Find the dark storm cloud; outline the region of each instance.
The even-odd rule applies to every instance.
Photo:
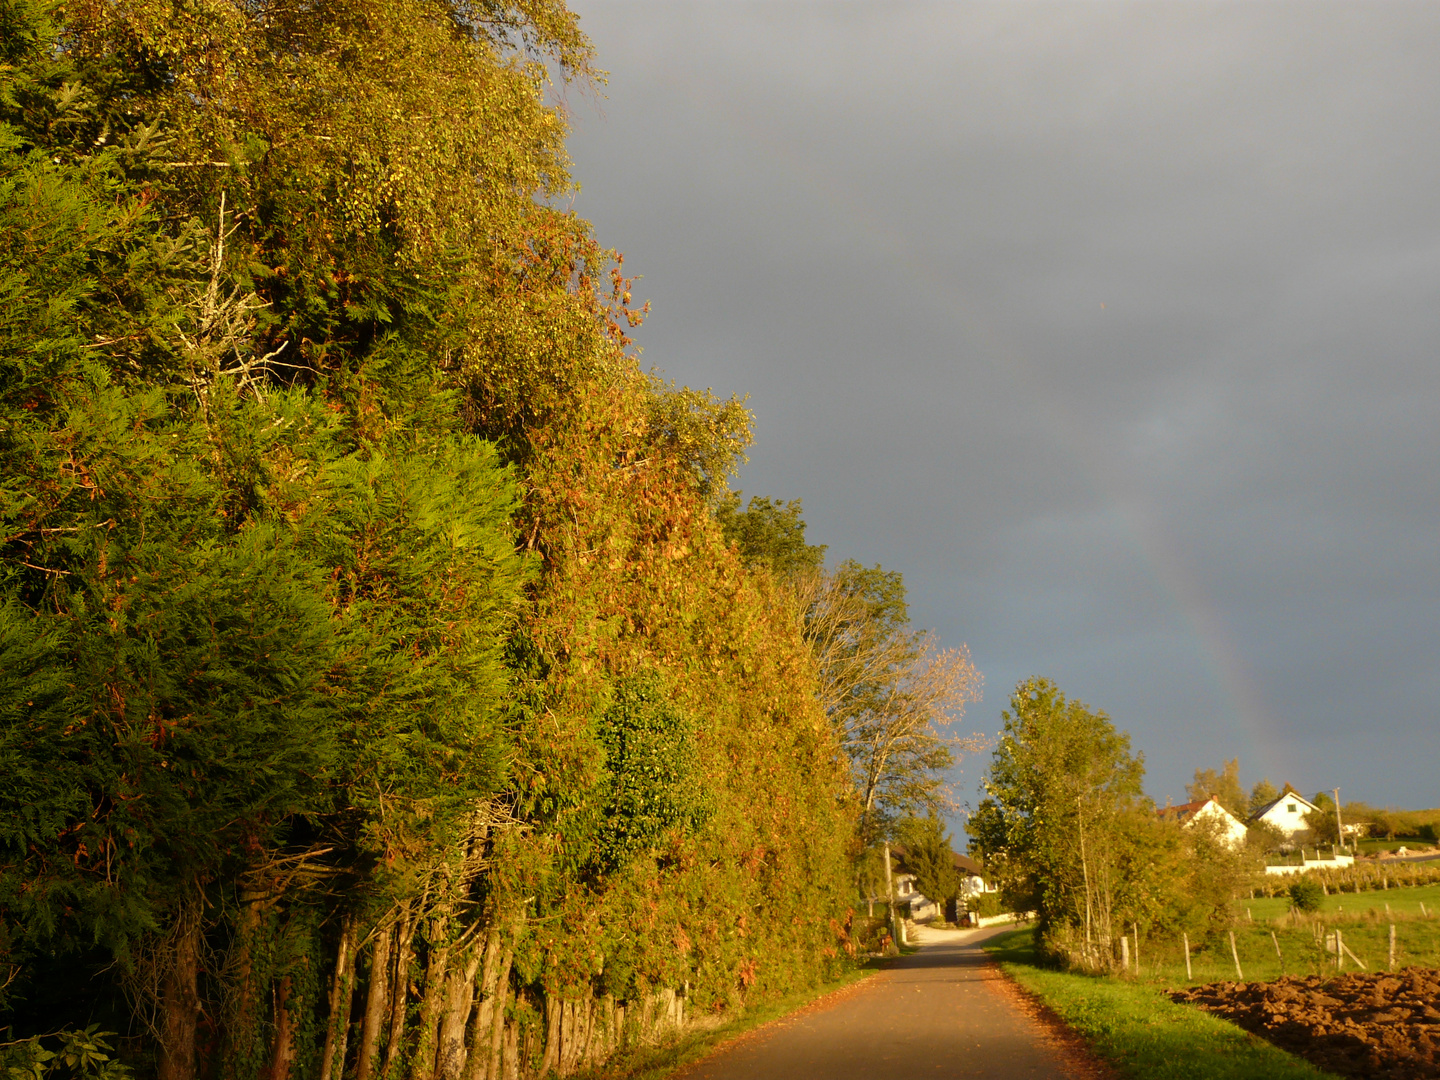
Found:
[[[970,646],[987,679],[987,698],[969,720],[991,732],[1015,679],[1037,672],[1113,715],[1150,759],[1152,793],[1176,796],[1192,768],[1240,754],[1243,772],[1385,803],[1437,804],[1433,764],[1440,756],[1436,652],[1440,590],[1440,364],[1440,7],[1430,5],[641,4],[576,2],[612,80],[601,106],[572,91],[578,208],[627,259],[656,311],[639,336],[645,359],[681,382],[751,395],[759,437],[740,484],[748,491],[804,499],[813,538],[846,555],[904,570],[917,621]]]

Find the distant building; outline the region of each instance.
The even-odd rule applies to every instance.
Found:
[[[1296,791],[1288,782],[1279,796],[1258,809],[1250,817],[1250,823],[1264,822],[1276,828],[1289,842],[1310,828],[1304,816],[1308,813],[1319,813],[1319,808]]]
[[[939,904],[934,900],[923,895],[916,887],[916,876],[907,861],[907,851],[903,845],[895,844],[891,846],[892,871],[897,907],[902,917],[919,922],[925,922],[942,914]],[[985,872],[980,863],[966,856],[956,853],[951,849],[951,858],[961,879],[960,896],[965,899],[984,893],[997,891],[996,886],[987,881]]]
[[[985,871],[979,862],[969,857],[952,853],[954,863],[962,878],[961,895],[966,898],[984,893],[993,893],[998,891],[998,887],[988,879]]]
[[[1222,839],[1233,849],[1244,843],[1248,826],[1212,797],[1205,800],[1200,800],[1176,806],[1169,806],[1158,810],[1163,819],[1175,821],[1185,828],[1193,827],[1197,822],[1215,822]]]

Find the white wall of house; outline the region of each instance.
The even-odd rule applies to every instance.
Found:
[[[1305,815],[1318,809],[1313,803],[1294,792],[1287,792],[1259,813],[1255,820],[1265,822],[1275,827],[1288,839],[1292,839],[1299,833],[1308,829]]]
[[[1219,802],[1212,798],[1185,822],[1185,827],[1191,827],[1200,820],[1217,822],[1222,837],[1231,848],[1236,848],[1243,844],[1248,830],[1246,825],[1222,806]]]
[[[988,883],[978,875],[968,875],[961,880],[961,897],[967,897],[984,893],[996,891],[996,887]]]

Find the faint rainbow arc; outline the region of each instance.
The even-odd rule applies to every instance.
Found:
[[[1202,664],[1240,729],[1253,739],[1266,767],[1272,770],[1283,762],[1282,744],[1265,701],[1221,615],[1189,565],[1178,542],[1143,505],[1144,499],[1132,488],[1061,396],[1052,391],[1035,365],[957,286],[941,286],[944,276],[901,231],[886,223],[869,205],[832,174],[808,161],[792,142],[772,135],[758,121],[728,106],[722,97],[700,97],[687,79],[670,72],[668,82],[701,110],[718,116],[728,128],[758,146],[826,204],[836,216],[858,232],[931,306],[942,313],[975,345],[974,356],[991,363],[1020,384],[1081,467],[1079,471],[1101,497],[1149,571],[1152,582],[1199,644]]]

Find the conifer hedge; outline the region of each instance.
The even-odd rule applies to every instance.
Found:
[[[768,572],[743,569],[714,517],[750,432],[742,404],[660,384],[639,369],[626,332],[640,320],[621,261],[566,209],[565,115],[546,79],[592,80],[591,49],[560,0],[345,0],[310,5],[212,0],[0,0],[0,777],[0,995],[6,1064],[39,1075],[69,1068],[46,1049],[111,1038],[124,1068],[169,1080],[197,1077],[452,1080],[567,1072],[708,1014],[818,980],[845,961],[855,805],[846,767],[815,693],[814,662]],[[77,1071],[117,1076],[114,1055],[94,1050]]]

